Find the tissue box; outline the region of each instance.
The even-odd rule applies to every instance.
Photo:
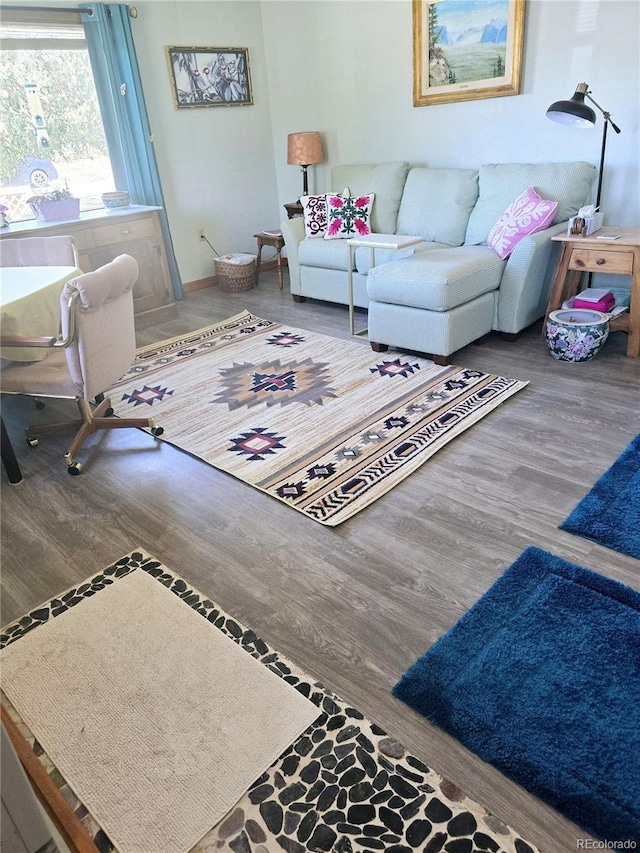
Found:
[[[600,212],[597,212],[584,218],[585,226],[581,236],[588,236],[602,228],[604,215]],[[568,235],[572,235],[572,227],[574,222],[577,217],[572,217],[568,223]]]

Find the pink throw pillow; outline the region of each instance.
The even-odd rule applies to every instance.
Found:
[[[510,205],[490,231],[487,240],[487,245],[495,250],[502,259],[508,257],[522,239],[527,236],[550,226],[559,203],[541,198],[533,187],[529,187]]]
[[[365,195],[354,197],[345,197],[333,195],[327,195],[327,229],[324,239],[341,239],[367,235],[371,233],[370,222],[371,210],[375,196],[373,192]]]

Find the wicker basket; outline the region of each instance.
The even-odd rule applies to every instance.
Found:
[[[252,255],[244,255],[242,256],[234,256],[238,258],[242,257],[243,262],[232,262],[224,258],[214,258],[214,264],[216,280],[220,288],[226,292],[240,292],[249,290],[253,288],[255,284],[256,268],[256,258]]]

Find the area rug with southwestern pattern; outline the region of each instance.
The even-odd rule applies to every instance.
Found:
[[[375,354],[363,343],[341,340],[261,319],[246,311],[219,324],[139,350],[134,365],[110,393],[115,414],[125,416],[142,409],[164,428],[163,439],[278,499],[316,521],[332,527],[344,521],[389,491],[446,445],[528,383],[454,366],[438,366],[429,360],[399,353]]]
[[[336,853],[421,853],[488,851],[495,853],[539,853],[511,828],[434,771],[363,714],[291,663],[245,626],[148,553],[138,549],[4,628],[0,640],[2,651],[3,709],[26,742],[25,747],[45,771],[101,853],[157,853],[184,849],[196,853],[304,853],[309,850]],[[284,747],[266,770],[255,757],[255,775],[222,817],[209,791],[221,755],[226,776],[237,759],[244,767],[256,741],[264,740],[247,717],[250,711],[266,718],[264,737],[274,746],[281,728]],[[125,667],[131,707],[140,718],[144,739],[101,705],[90,708],[92,692],[99,681],[113,682],[113,668]],[[244,674],[234,685],[214,679],[216,708],[227,708],[225,719],[196,703],[201,691],[184,690],[185,679],[193,686],[208,679],[218,664],[216,647],[230,645]],[[134,650],[136,633],[151,614],[155,614],[153,632],[157,639],[154,681],[181,700],[168,715],[157,707],[157,684],[150,685]],[[89,664],[70,681],[66,675],[44,701],[37,701],[50,679],[50,667],[61,668],[72,655],[89,658],[92,644],[101,660],[99,670]],[[178,678],[170,662],[182,640],[173,641],[175,612],[212,646],[183,647],[184,671]],[[116,656],[103,651],[115,600],[128,611],[131,627]],[[276,718],[263,704],[264,680],[281,688],[285,711]],[[140,790],[130,781],[129,772],[150,751],[153,766]],[[59,628],[67,646],[64,655],[46,655],[37,663],[31,655],[41,655]],[[104,616],[105,625],[88,637],[83,629],[73,644],[74,625],[98,624]],[[89,706],[80,719],[72,713],[75,701]],[[99,765],[83,766],[87,757],[101,753]],[[189,840],[203,825],[207,827],[194,842]],[[241,691],[257,691],[253,702]],[[163,630],[157,619],[171,619]],[[247,669],[238,658],[246,657]]]

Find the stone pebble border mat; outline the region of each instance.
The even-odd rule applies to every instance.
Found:
[[[147,572],[260,662],[301,692],[323,711],[311,727],[256,781],[231,811],[192,849],[191,853],[304,853],[309,850],[330,853],[441,853],[476,853],[540,853],[514,831],[404,749],[402,745],[318,682],[312,680],[258,637],[146,552],[135,550],[84,583],[55,598],[2,629],[0,649],[137,569]],[[3,695],[5,707],[50,776],[56,783],[101,852],[110,853],[116,849],[82,803],[78,800],[9,701]]]

